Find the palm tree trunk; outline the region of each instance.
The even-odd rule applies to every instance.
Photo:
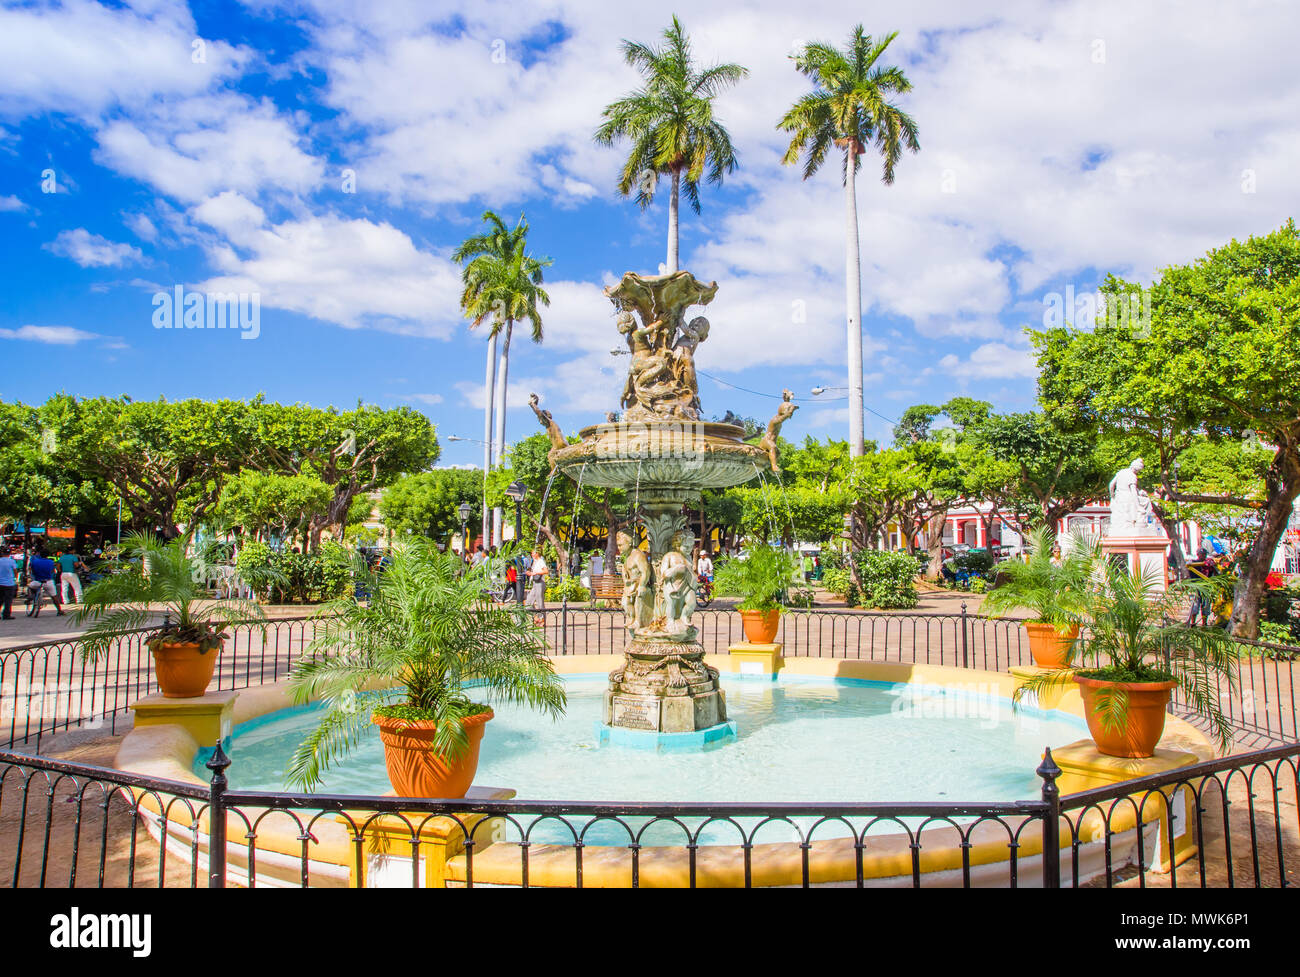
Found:
[[[679,243],[679,200],[680,172],[674,168],[672,175],[672,182],[669,203],[669,222],[666,269],[668,274],[674,274],[678,269]]]
[[[864,412],[862,378],[863,370],[861,315],[861,276],[855,182],[856,147],[851,144],[846,149],[845,185],[846,197],[846,304],[847,360],[849,379],[849,445],[851,458],[864,455]]]
[[[505,337],[502,343],[500,363],[497,378],[496,401],[496,426],[495,449],[498,463],[504,463],[506,420],[506,413],[508,378],[508,360],[513,328],[513,320],[508,319],[506,323]],[[494,511],[494,523],[497,540],[503,539],[502,533],[503,511],[498,506]]]
[[[485,410],[483,446],[484,450],[484,493],[482,507],[482,544],[486,550],[493,542],[491,521],[487,501],[487,489],[489,475],[493,467],[494,457],[492,440],[493,436],[493,414],[496,360],[497,354],[497,336],[495,330],[490,333],[487,345],[487,352],[485,376]]]

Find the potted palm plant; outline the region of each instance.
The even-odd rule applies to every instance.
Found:
[[[488,701],[524,704],[558,717],[567,705],[564,688],[547,657],[542,633],[516,605],[493,602],[485,567],[468,569],[454,552],[441,553],[431,542],[417,541],[397,550],[381,572],[357,567],[367,582],[352,595],[335,601],[323,608],[319,635],[289,676],[289,689],[298,704],[322,698],[327,706],[317,726],[296,749],[287,778],[291,785],[311,790],[319,785],[323,772],[353,747],[368,724],[378,725],[391,785],[400,797],[463,798],[473,781],[485,725],[494,716]]]
[[[1095,538],[1085,533],[1072,533],[1068,550],[1059,560],[1054,556],[1055,536],[1049,529],[1039,527],[1028,534],[1029,554],[1027,559],[1011,558],[994,566],[996,585],[985,597],[981,610],[996,618],[1023,607],[1034,615],[1024,623],[1033,660],[1040,668],[1066,668],[1078,637],[1094,565],[1100,549]]]
[[[202,554],[187,555],[187,539],[179,538],[165,542],[149,534],[131,534],[122,544],[116,570],[86,588],[73,623],[92,622],[83,636],[82,655],[85,660],[103,658],[122,631],[146,626],[162,612],[165,621],[145,639],[153,654],[158,687],[167,698],[191,698],[203,695],[212,677],[223,646],[226,626],[237,621],[265,621],[265,614],[257,603],[240,599],[212,600],[207,586],[208,566]]]
[[[752,548],[744,559],[732,558],[721,564],[716,571],[713,586],[714,596],[742,598],[736,608],[740,612],[746,639],[751,643],[764,644],[773,642],[777,634],[784,599],[796,570],[794,558],[787,552],[764,543]]]
[[[1166,709],[1174,689],[1181,688],[1186,705],[1208,721],[1220,747],[1225,751],[1232,745],[1234,728],[1219,706],[1219,690],[1236,688],[1237,647],[1228,635],[1216,629],[1194,629],[1168,621],[1175,620],[1189,593],[1208,590],[1207,581],[1184,581],[1176,588],[1165,590],[1158,567],[1134,572],[1125,564],[1099,560],[1095,565],[1096,583],[1087,591],[1085,616],[1089,635],[1074,656],[1078,672],[1044,671],[1026,682],[1014,693],[1014,700],[1072,681],[1079,686],[1090,732],[1100,752],[1117,757],[1151,757],[1164,731]]]

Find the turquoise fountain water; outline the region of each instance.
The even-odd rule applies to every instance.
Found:
[[[633,748],[596,744],[606,676],[568,677],[569,709],[558,723],[521,708],[499,707],[484,742],[475,784],[513,788],[520,799],[579,800],[618,802],[833,802],[1011,800],[1037,796],[1039,785],[1034,773],[1044,746],[1058,746],[1079,739],[1087,730],[1081,718],[1029,708],[1013,711],[1008,700],[967,691],[924,686],[790,676],[771,682],[743,678],[723,679],[729,712],[737,721],[738,735],[715,747],[655,754]],[[315,721],[315,706],[278,712],[235,728],[229,774],[232,788],[281,790],[289,756]],[[390,790],[378,735],[368,735],[344,763],[326,774],[323,792],[379,795]],[[626,844],[626,832],[610,824],[599,829],[590,844]],[[645,843],[681,843],[681,831],[662,826]],[[791,828],[774,824],[760,833],[759,841],[789,840]],[[735,830],[720,826],[701,840],[717,843],[735,843]],[[534,840],[557,842],[572,840],[559,826]]]

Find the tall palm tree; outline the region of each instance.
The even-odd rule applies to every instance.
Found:
[[[670,274],[678,270],[678,221],[679,191],[683,190],[694,212],[699,214],[699,181],[707,175],[708,182],[718,184],[739,165],[727,131],[714,117],[712,101],[718,93],[748,75],[747,69],[735,63],[721,64],[699,71],[693,66],[689,38],[675,15],[671,26],[663,32],[666,45],[656,48],[625,40],[623,46],[624,59],[645,77],[644,86],[604,108],[604,121],[595,134],[595,143],[607,147],[626,137],[632,145],[617,188],[624,197],[634,193],[643,211],[652,203],[660,175],[667,174],[671,180],[666,270]]]
[[[489,226],[485,233],[469,237],[453,252],[453,261],[463,264],[461,308],[474,329],[490,319],[485,414],[485,473],[504,456],[509,352],[515,321],[530,321],[532,341],[541,343],[544,329],[538,306],[549,306],[549,296],[541,286],[544,268],[552,264],[552,259],[530,255],[526,248],[528,225],[522,214],[514,228],[508,228],[497,214],[487,210],[481,219]],[[492,535],[500,543],[501,511],[495,511]],[[499,368],[494,368],[498,333],[503,332]],[[494,414],[496,431],[493,436],[492,423]]]
[[[883,159],[883,182],[888,185],[894,182],[895,168],[905,147],[915,154],[919,149],[916,123],[888,97],[910,91],[912,86],[900,68],[876,64],[898,32],[877,41],[856,26],[844,51],[822,42],[810,43],[794,58],[797,70],[812,80],[815,90],[799,99],[783,116],[777,127],[793,134],[782,163],[793,164],[803,155],[803,179],[808,179],[821,167],[833,144],[843,152],[843,177],[846,199],[846,284],[848,359],[850,399],[850,454],[855,457],[864,454],[864,411],[862,382],[861,277],[855,179],[861,156],[873,142]]]

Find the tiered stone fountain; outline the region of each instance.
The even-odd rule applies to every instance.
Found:
[[[633,495],[636,519],[648,542],[648,553],[637,546],[629,534],[620,532],[618,542],[624,565],[622,603],[629,640],[623,665],[610,674],[604,709],[605,738],[628,739],[620,730],[651,734],[652,743],[679,736],[684,741],[706,742],[732,733],[717,670],[703,663],[704,651],[692,620],[698,586],[692,563],[693,539],[684,506],[699,502],[701,489],[736,486],[772,470],[776,432],[794,408],[787,397],[760,447],[743,443],[741,427],[702,421],[693,356],[698,344],[708,338],[710,323],[700,315],[687,321],[684,312],[693,305],[707,305],[717,292],[717,283],[702,284],[685,270],[649,278],[629,273],[605,292],[618,309],[617,326],[632,354],[618,418],[580,430],[580,443],[568,445],[547,411],[537,414],[552,436],[551,465],[583,485],[624,488]]]

